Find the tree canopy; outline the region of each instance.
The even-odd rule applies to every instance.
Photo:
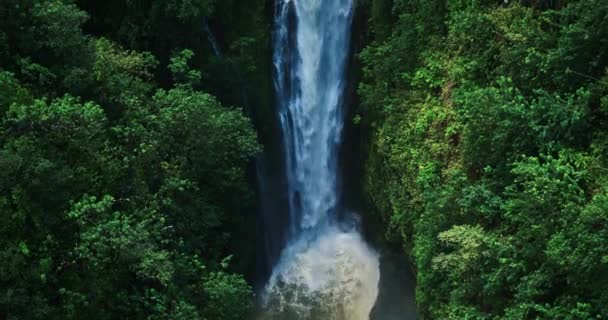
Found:
[[[243,319],[253,310],[253,290],[242,274],[246,270],[229,263],[234,252],[233,237],[248,220],[254,207],[246,172],[252,157],[260,151],[257,135],[244,110],[221,103],[207,91],[221,92],[203,80],[217,71],[201,71],[203,65],[218,65],[228,60],[258,58],[251,52],[228,52],[226,57],[212,57],[201,22],[219,12],[212,1],[119,1],[114,4],[123,15],[117,17],[112,4],[65,0],[1,1],[0,7],[0,221],[0,319]],[[186,42],[175,34],[194,25],[202,26],[189,34],[197,39]],[[248,35],[225,37],[226,45]],[[251,235],[236,235],[238,241]],[[105,8],[113,8],[111,18]]]
[[[357,119],[370,134],[367,145],[365,186],[370,206],[386,220],[389,238],[400,240],[413,259],[417,275],[417,302],[423,317],[431,319],[603,319],[608,313],[607,207],[605,200],[608,190],[606,134],[608,126],[607,100],[608,88],[608,7],[601,1],[458,1],[372,0],[371,14],[372,42],[358,54],[364,70],[359,89],[362,101]]]

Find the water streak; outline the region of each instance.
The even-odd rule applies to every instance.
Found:
[[[214,35],[211,30],[208,23],[207,18],[203,18],[203,29],[207,35],[207,39],[210,45],[215,56],[221,56],[221,51],[217,42]]]

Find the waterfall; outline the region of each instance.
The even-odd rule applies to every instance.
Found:
[[[346,84],[346,67],[349,59],[353,0],[277,0],[275,11],[274,50],[275,85],[279,123],[282,132],[289,215],[286,233],[288,240],[263,292],[263,302],[268,318],[285,319],[338,319],[359,320],[368,319],[378,293],[379,269],[378,255],[366,245],[353,223],[345,223],[337,218],[342,215],[340,203],[338,152],[342,137],[343,117],[343,97]]]
[[[230,73],[235,75],[239,83],[241,99],[242,106],[246,112],[250,115],[250,109],[248,96],[245,87],[245,82],[241,73],[239,69],[234,65],[233,61],[229,60]],[[205,16],[203,19],[203,29],[207,36],[207,40],[215,57],[220,58],[222,57],[222,52],[214,34],[209,26],[208,20]]]
[[[214,35],[209,27],[209,25],[206,17],[204,18],[203,19],[203,29],[207,35],[207,39],[210,45],[215,56],[221,56],[221,52]]]

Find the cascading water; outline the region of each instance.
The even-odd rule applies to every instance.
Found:
[[[344,221],[339,221],[340,211],[338,181],[338,152],[343,124],[343,96],[346,83],[346,67],[350,50],[350,32],[354,0],[277,0],[274,39],[275,88],[278,100],[278,113],[283,140],[290,219],[287,232],[288,242],[273,270],[263,293],[263,300],[267,318],[288,319],[338,319],[359,320],[368,319],[378,293],[379,263],[377,254],[367,246],[354,227],[346,227]]]
[[[207,39],[215,56],[221,56],[221,52],[214,35],[211,30],[208,23],[207,18],[203,18],[203,29],[207,35]]]

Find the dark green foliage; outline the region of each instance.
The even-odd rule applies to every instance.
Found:
[[[160,0],[136,1],[0,0],[0,221],[0,319],[243,319],[249,317],[253,299],[250,285],[228,263],[235,253],[234,265],[247,267],[252,238],[241,230],[253,230],[248,214],[254,200],[246,176],[247,163],[259,150],[253,127],[243,113],[253,116],[266,139],[271,135],[268,1]],[[608,314],[608,7],[604,1],[373,0],[369,4],[372,41],[359,55],[363,70],[359,91],[362,103],[355,120],[368,132],[365,186],[371,207],[385,220],[388,238],[401,242],[414,261],[418,281],[417,302],[425,319],[604,319]],[[209,37],[214,36],[221,52],[213,52]],[[323,305],[313,301],[311,305],[323,313]]]
[[[360,55],[364,72],[359,91],[362,99],[358,120],[369,132],[365,185],[370,204],[385,219],[389,237],[401,239],[405,249],[413,257],[418,279],[417,302],[424,319],[604,319],[608,314],[608,264],[605,245],[608,241],[606,194],[608,171],[606,162],[608,117],[606,110],[608,53],[606,38],[608,8],[604,1],[501,1],[405,0],[394,2],[392,16],[397,18],[385,35],[386,21],[373,17],[375,39]],[[373,1],[374,10],[380,8],[387,1]]]
[[[34,0],[18,1],[8,0],[0,4],[0,28],[5,36],[9,54],[0,60],[0,65],[11,68],[24,81],[33,84],[38,93],[49,92],[56,94],[67,91],[74,94],[83,94],[91,84],[91,76],[88,71],[90,66],[92,50],[89,37],[83,34],[81,27],[88,17],[86,13],[73,4],[67,1],[46,1]]]
[[[0,319],[244,319],[252,309],[253,296],[251,287],[226,258],[234,254],[231,238],[249,223],[246,217],[253,206],[252,192],[246,177],[246,167],[260,148],[252,124],[240,109],[229,107],[201,89],[211,87],[197,67],[209,62],[210,55],[202,50],[200,43],[207,43],[203,28],[196,30],[199,41],[191,51],[174,39],[163,44],[162,50],[144,40],[150,30],[161,30],[171,20],[170,30],[180,30],[200,23],[203,16],[213,17],[213,1],[126,1],[128,16],[100,21],[106,14],[94,3],[65,0],[41,1],[9,1],[0,1],[0,221]],[[237,234],[246,247],[252,246],[248,235]],[[260,59],[250,51],[240,55],[250,60]],[[136,28],[130,28],[137,21],[146,21]],[[96,27],[109,22],[108,29]],[[239,265],[252,264],[245,259]],[[169,61],[168,52],[176,55]]]
[[[4,71],[0,71],[0,115],[3,115],[13,103],[24,103],[31,102],[31,96],[27,89],[23,88],[19,82],[12,73]]]

